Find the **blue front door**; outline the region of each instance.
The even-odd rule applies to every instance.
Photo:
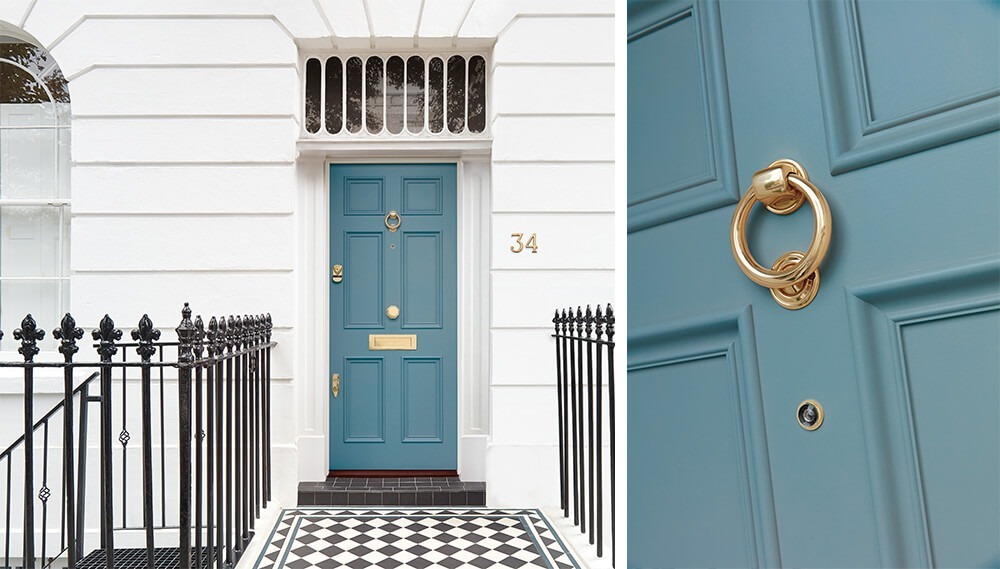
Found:
[[[330,319],[331,325],[330,470],[455,470],[457,466],[457,331],[456,166],[452,164],[423,164],[419,165],[332,165],[330,170],[331,244]]]
[[[628,554],[630,567],[1000,567],[1000,266],[1000,3],[983,0],[900,2],[869,0],[794,2],[693,1],[628,3]],[[731,220],[755,173],[781,157],[798,161],[832,208],[832,239],[814,301],[800,310],[786,310],[738,268],[730,244]],[[749,250],[766,269],[787,250],[806,251],[813,237],[814,217],[809,203],[787,216],[776,215],[755,204],[747,226]],[[796,411],[810,399],[824,409],[823,424],[806,403],[803,429]]]

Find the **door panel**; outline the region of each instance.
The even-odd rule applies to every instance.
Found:
[[[340,373],[340,394],[330,398],[330,469],[335,470],[455,470],[457,463],[457,320],[456,169],[454,165],[331,165],[331,265],[343,264],[343,281],[331,283],[331,374]],[[397,211],[399,228],[392,232],[385,221],[390,211]],[[412,335],[415,345],[398,346],[399,334]],[[388,311],[393,305],[399,314],[393,319]]]
[[[385,405],[384,389],[385,383],[384,358],[345,358],[343,376],[351,379],[342,386],[344,421],[344,441],[349,442],[385,442],[383,414]]]
[[[441,360],[437,358],[403,358],[402,395],[403,402],[402,409],[403,440],[407,442],[441,442],[443,437],[442,428],[443,417],[442,412],[443,405],[442,372]]]
[[[1000,343],[1000,137],[1000,67],[993,63],[1000,40],[1000,13],[994,3],[978,2],[821,2],[636,2],[629,5],[629,530],[629,567],[742,565],[812,567],[992,566],[1000,562],[1000,495],[1000,439],[997,347]],[[735,266],[728,238],[734,205],[755,172],[780,157],[800,161],[830,204],[834,224],[817,299],[800,311],[784,310]],[[807,249],[814,229],[809,205],[784,218],[755,207],[747,227],[751,251],[766,266],[785,251]],[[700,125],[689,140],[686,130],[632,129],[633,121],[666,124],[680,113],[705,115],[720,100],[731,123],[731,155],[705,143]],[[692,151],[687,143],[715,158],[716,180],[685,186],[666,165]],[[736,539],[710,531],[690,534],[706,514],[732,522],[742,492],[747,546],[737,560]],[[804,399],[818,400],[826,416],[820,429],[808,432],[797,425],[795,410]],[[721,62],[719,87],[704,89],[693,83],[692,52],[702,65]],[[741,348],[729,367],[717,365],[728,342]],[[726,140],[726,125],[714,120],[708,130],[713,141]],[[738,404],[720,400],[720,385],[731,385]],[[942,40],[932,41],[919,31],[930,26]],[[677,189],[651,199],[653,187]],[[729,477],[717,476],[726,454]],[[729,165],[737,175],[731,184],[723,175]],[[744,451],[726,441],[742,436]],[[686,537],[663,544],[667,533]]]

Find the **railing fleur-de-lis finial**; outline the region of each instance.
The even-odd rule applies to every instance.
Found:
[[[27,314],[21,324],[21,328],[14,330],[14,338],[21,341],[21,347],[17,350],[24,358],[26,362],[33,361],[33,357],[39,353],[37,342],[43,340],[45,332],[37,327],[37,324],[31,314]]]
[[[577,325],[577,333],[582,335],[584,328],[584,317],[583,312],[580,306],[578,306],[577,309],[575,321]]]
[[[123,334],[121,330],[115,328],[113,320],[106,314],[102,319],[97,329],[92,331],[92,339],[98,342],[97,352],[100,356],[102,361],[110,361],[112,356],[117,352],[116,341],[121,340]]]
[[[220,327],[225,337],[225,343],[229,352],[233,352],[235,329],[235,320],[231,314],[227,319],[223,317]]]
[[[562,332],[565,336],[569,324],[570,316],[567,315],[567,309],[562,309],[561,318]]]
[[[195,319],[194,324],[195,328],[195,332],[193,348],[195,353],[196,359],[201,359],[204,352],[205,345],[206,331],[202,318],[199,314]]]
[[[66,313],[62,319],[59,328],[54,329],[52,334],[55,339],[60,340],[60,346],[57,350],[64,355],[69,362],[73,356],[79,349],[75,342],[83,337],[84,333],[83,329],[76,326],[75,320],[70,313]]]
[[[239,349],[239,342],[240,332],[236,328],[240,322],[239,318],[233,318],[233,314],[229,314],[229,330],[226,334],[226,345],[229,349],[229,351],[233,351],[233,349]]]
[[[216,348],[218,344],[218,335],[219,331],[217,318],[214,316],[209,320],[207,335],[207,343],[208,357],[213,358],[216,353]]]
[[[237,316],[232,321],[232,325],[230,329],[231,333],[233,334],[234,346],[236,350],[240,349],[243,342],[243,326],[241,317]]]
[[[557,334],[558,335],[560,322],[561,322],[558,309],[556,309],[552,321]]]
[[[593,312],[590,305],[588,304],[586,309],[585,318],[585,325],[586,337],[589,338],[593,330],[594,319]]]
[[[596,328],[596,337],[599,341],[601,339],[603,326],[605,322],[605,319],[603,315],[601,306],[599,304],[596,308],[595,320]]]
[[[131,336],[133,340],[138,342],[137,352],[144,361],[148,361],[156,351],[156,347],[152,344],[159,339],[161,335],[160,331],[154,328],[151,320],[146,313],[140,320],[137,329],[132,329]]]
[[[608,342],[612,341],[615,333],[614,325],[615,321],[612,305],[608,303],[607,308],[605,315],[605,317],[607,324],[607,328]]]
[[[252,322],[248,315],[244,315],[242,324],[243,334],[243,344],[245,348],[251,343],[252,336],[253,332],[252,327]]]
[[[271,313],[267,313],[265,316],[266,341],[270,344],[272,332],[273,327]]]

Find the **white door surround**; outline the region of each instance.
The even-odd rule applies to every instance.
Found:
[[[482,481],[486,476],[486,451],[489,429],[490,341],[490,164],[489,143],[482,140],[456,140],[420,144],[415,141],[406,144],[307,140],[300,141],[297,174],[296,234],[298,241],[295,277],[298,322],[294,336],[294,385],[296,409],[300,410],[294,421],[299,481],[324,480],[328,472],[329,388],[329,166],[336,163],[453,163],[458,165],[458,256],[458,450],[459,472],[465,480]]]

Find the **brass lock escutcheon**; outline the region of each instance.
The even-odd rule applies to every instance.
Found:
[[[386,315],[390,320],[394,320],[398,318],[400,314],[400,310],[398,306],[394,305],[390,305],[386,310]]]
[[[390,232],[395,232],[399,227],[401,223],[401,218],[395,210],[391,210],[385,217],[385,224]]]
[[[340,283],[343,279],[343,266],[339,264],[334,264],[332,271],[332,281],[335,283]]]
[[[335,398],[339,397],[341,379],[339,373],[333,373],[331,380],[331,390]]]
[[[733,215],[730,237],[733,255],[739,267],[750,280],[769,289],[774,300],[782,307],[792,310],[800,309],[810,304],[818,292],[820,281],[819,266],[826,254],[831,241],[832,222],[830,207],[819,189],[809,181],[808,174],[797,162],[783,158],[771,163],[768,167],[755,173],[750,187],[742,197]],[[779,256],[770,269],[760,266],[749,250],[746,227],[751,209],[759,200],[770,211],[784,216],[795,211],[807,200],[813,208],[815,226],[812,242],[806,252],[789,251]]]

